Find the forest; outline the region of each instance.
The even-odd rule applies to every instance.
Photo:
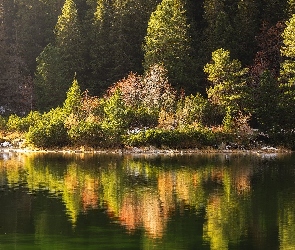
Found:
[[[216,147],[224,143],[233,148],[251,148],[264,143],[294,149],[295,99],[295,0],[97,0],[0,0],[0,103],[2,140],[7,140],[7,134],[18,133],[18,137],[24,137],[29,144],[39,147],[60,147],[68,145],[98,147],[134,147],[153,146],[163,148],[193,148]]]

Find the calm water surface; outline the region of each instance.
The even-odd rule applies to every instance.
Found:
[[[55,154],[30,154],[0,153],[0,250],[19,249],[167,249],[287,249],[295,249],[295,155],[258,155],[218,154],[179,156],[131,156]]]

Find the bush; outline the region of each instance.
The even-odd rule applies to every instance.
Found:
[[[0,128],[1,130],[5,130],[6,129],[7,119],[4,117],[0,115]]]
[[[200,95],[202,94],[196,94],[195,96],[191,95],[186,97],[182,99],[178,102],[178,107],[176,113],[177,120],[180,127],[185,126],[196,123],[200,124],[204,124],[205,120],[205,112],[207,111],[207,107],[210,103]]]
[[[57,108],[43,114],[41,119],[37,121],[34,125],[29,128],[29,131],[26,136],[29,143],[31,143],[38,147],[49,147],[62,146],[66,145],[69,141],[67,131],[64,124],[65,116],[63,109]]]
[[[149,129],[135,134],[131,134],[124,137],[124,143],[129,146],[138,147],[150,146],[154,146],[158,148],[173,148],[177,149],[186,148],[196,148],[213,147],[218,144],[219,144],[225,139],[221,133],[215,133],[208,129],[202,128],[198,129],[174,130]]]
[[[22,122],[21,121],[21,117],[20,117],[15,114],[11,114],[8,118],[8,120],[6,126],[9,132],[10,131],[20,131],[22,126],[21,127]]]
[[[42,120],[42,116],[39,112],[35,111],[31,111],[26,117],[20,117],[14,114],[11,114],[8,118],[7,125],[6,123],[6,128],[10,131],[27,132],[29,129],[29,127],[35,125],[41,118]]]
[[[77,125],[73,126],[68,130],[68,134],[71,141],[73,143],[76,145],[85,145],[97,147],[98,146],[103,146],[104,136],[103,130],[101,128],[100,124],[94,122],[80,121]]]

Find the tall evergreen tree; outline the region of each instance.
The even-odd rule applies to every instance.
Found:
[[[144,66],[146,70],[151,66],[157,64],[163,64],[168,71],[169,80],[175,87],[189,89],[193,82],[191,78],[194,65],[191,57],[192,55],[191,38],[189,35],[189,25],[187,21],[187,14],[183,0],[162,0],[162,1],[157,7],[157,9],[152,14],[149,21],[143,49],[144,49]]]
[[[91,0],[92,5],[95,6],[94,17],[92,23],[92,35],[90,52],[91,64],[91,70],[93,75],[92,80],[96,94],[107,88],[111,84],[126,76],[131,70],[139,73],[143,72],[142,67],[143,53],[141,49],[149,16],[159,0],[127,0],[129,1]],[[93,5],[94,1],[97,3]]]
[[[230,109],[232,114],[236,114],[246,108],[247,96],[248,91],[246,83],[246,74],[248,70],[247,68],[242,68],[240,60],[232,60],[230,57],[230,52],[226,50],[222,49],[218,49],[212,53],[212,62],[206,64],[204,68],[204,72],[208,75],[208,79],[211,83],[210,87],[207,91],[209,100],[214,103],[225,109],[223,110]]]
[[[232,51],[233,45],[233,38],[235,37],[234,30],[230,17],[226,10],[225,2],[221,0],[204,0],[204,16],[205,24],[204,33],[202,37],[202,49],[200,53],[204,61],[204,64],[210,59],[211,53],[219,48],[223,48],[227,50]]]
[[[16,113],[21,114],[27,112],[31,105],[26,105],[23,101],[23,96],[22,98],[23,91],[27,85],[25,72],[27,68],[20,51],[19,39],[16,20],[17,14],[16,2],[1,0],[0,3],[0,46],[1,50],[0,55],[1,64],[0,69],[0,104],[2,113]]]
[[[46,45],[54,40],[54,36],[53,31],[55,25],[57,21],[57,18],[60,13],[60,7],[61,0],[42,1],[40,0],[16,0],[16,7],[17,11],[16,16],[16,26],[20,52],[23,56],[24,60],[28,67],[28,74],[32,76],[35,71],[36,67],[36,58],[41,52]]]
[[[283,62],[281,66],[281,80],[290,86],[295,86],[295,13],[286,23],[286,27],[283,33],[282,34],[283,40],[283,44],[284,44],[281,50],[282,56],[283,56],[285,60]]]
[[[234,45],[231,51],[234,57],[239,58],[244,65],[251,65],[252,61],[257,50],[257,43],[255,38],[259,31],[260,23],[258,18],[259,14],[258,10],[257,1],[255,0],[237,0],[237,10],[230,15],[236,14],[233,17],[233,21],[234,35],[233,39],[234,41]]]
[[[82,50],[83,50],[81,34],[81,28],[78,17],[78,14],[75,2],[72,0],[66,0],[62,9],[62,12],[58,19],[55,29],[56,41],[56,45],[60,50],[61,56],[65,62],[66,67],[65,71],[70,78],[71,79],[75,72],[79,72],[82,67]],[[67,83],[72,81],[67,79],[66,79]]]
[[[61,15],[59,17],[55,29],[55,44],[49,44],[40,55],[37,60],[38,65],[37,66],[35,81],[36,86],[35,95],[37,105],[39,109],[45,110],[56,106],[61,105],[66,96],[66,92],[71,84],[73,75],[77,72],[78,76],[83,69],[83,49],[80,28],[76,6],[74,0],[66,0],[63,6]],[[48,95],[48,98],[44,99],[44,95]]]
[[[291,15],[295,14],[295,1],[293,0],[288,0],[288,8],[287,6],[288,10],[287,8],[289,16],[293,16]]]
[[[295,116],[295,56],[295,14],[293,14],[291,18],[286,22],[286,27],[282,33],[283,41],[283,45],[281,51],[284,60],[281,65],[280,78],[281,85],[280,86],[283,92],[283,96],[281,106],[283,106],[282,110],[284,111],[284,115],[280,119],[285,127],[294,128]],[[283,112],[280,113],[283,114]]]

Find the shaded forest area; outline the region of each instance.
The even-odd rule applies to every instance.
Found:
[[[205,144],[219,143],[225,139],[227,132],[241,139],[241,134],[253,135],[253,128],[275,136],[274,142],[285,141],[284,146],[293,147],[289,143],[294,133],[295,94],[294,90],[295,60],[295,0],[289,0],[131,0],[0,0],[0,110],[2,114],[2,126],[9,130],[27,131],[31,137],[30,141],[39,146],[63,145],[69,143],[88,144],[86,137],[95,144],[101,140],[111,142],[109,146],[121,145],[123,140],[126,145],[140,145],[148,142],[147,130],[154,129],[149,144],[172,146],[176,134],[164,134],[177,131],[180,142],[195,136],[198,143],[202,141],[198,136],[206,134]],[[49,143],[50,132],[43,130],[44,138],[35,139],[45,125],[56,124],[52,130],[64,131],[63,136],[59,135]],[[132,139],[121,139],[126,135],[132,133]],[[165,142],[161,139],[170,137],[174,139]],[[224,133],[215,139],[216,133]],[[182,147],[197,146],[193,144]]]

